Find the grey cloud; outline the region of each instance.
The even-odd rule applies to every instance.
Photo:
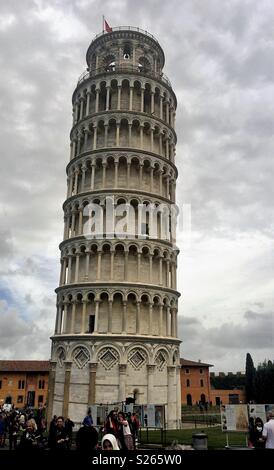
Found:
[[[173,0],[169,2],[121,0],[106,0],[103,5],[109,22],[112,26],[131,24],[151,32],[160,42],[166,54],[166,66],[164,71],[170,78],[178,97],[177,130],[178,137],[177,162],[180,174],[177,186],[177,197],[180,205],[184,202],[191,203],[193,229],[206,239],[217,236],[224,241],[248,235],[252,237],[258,234],[272,241],[274,229],[272,202],[274,198],[273,171],[273,43],[273,27],[274,5],[266,0],[239,2],[234,0],[198,2]],[[1,49],[0,113],[1,127],[1,180],[0,191],[1,205],[4,209],[4,231],[0,239],[1,276],[16,284],[21,275],[40,280],[45,289],[52,293],[58,282],[59,257],[58,246],[62,236],[63,216],[61,206],[66,193],[65,169],[69,156],[69,133],[71,125],[71,96],[78,77],[85,68],[85,52],[94,35],[100,32],[102,3],[96,0],[53,0],[49,2],[35,0],[11,0],[0,4],[1,17],[12,14],[15,18],[14,22],[0,31]],[[199,317],[189,312],[182,329],[183,346],[190,347],[195,357],[195,348],[204,353],[204,360],[213,361],[216,354],[226,360],[226,353],[220,339],[221,328],[204,328]],[[264,328],[272,322],[252,311],[244,315],[245,327],[228,323],[225,344],[232,349],[241,351],[241,336],[243,345],[255,345],[263,352],[263,335],[268,346],[271,342],[270,333]],[[260,288],[268,282],[271,298],[274,256],[268,248],[264,257],[258,244],[258,256],[253,255],[249,267],[250,279]],[[37,348],[37,354],[48,351],[50,330],[43,324],[43,331],[35,326],[31,337]],[[55,311],[53,303],[48,308],[44,297],[42,316],[50,323]],[[222,311],[215,323],[223,325],[226,312]],[[46,15],[52,9],[58,19],[58,27],[54,18]],[[241,304],[241,292],[234,292],[233,296]],[[9,353],[13,357],[20,350],[14,347]],[[56,242],[56,252],[46,250]],[[218,299],[217,287],[211,303]],[[210,316],[208,305],[202,315]],[[31,292],[26,292],[27,299],[33,299]],[[197,299],[202,286],[197,285]],[[262,297],[257,301],[264,304],[266,299]],[[184,280],[178,283],[184,290]],[[253,328],[258,327],[258,339]],[[181,257],[184,264],[184,246]],[[69,29],[64,23],[69,20]],[[184,279],[189,273],[184,271]]]

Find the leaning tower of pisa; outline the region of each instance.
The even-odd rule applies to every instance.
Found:
[[[86,52],[87,70],[80,77],[72,97],[73,123],[70,135],[71,145],[70,161],[67,166],[67,196],[63,205],[64,215],[64,237],[60,245],[61,259],[60,285],[57,289],[57,309],[55,329],[52,339],[51,367],[49,385],[48,415],[65,415],[79,424],[91,404],[123,402],[128,397],[133,397],[136,404],[148,404],[165,405],[166,424],[170,428],[177,427],[181,417],[179,341],[177,337],[177,307],[179,294],[176,289],[176,263],[178,252],[174,240],[172,210],[175,205],[175,193],[177,170],[174,162],[176,138],[174,129],[176,98],[168,78],[163,74],[164,54],[159,42],[149,33],[133,27],[120,27],[96,36]]]

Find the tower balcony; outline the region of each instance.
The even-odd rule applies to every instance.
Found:
[[[171,90],[172,88],[171,83],[167,76],[162,72],[156,72],[145,67],[141,65],[136,65],[123,63],[121,64],[115,64],[84,71],[80,76],[77,83],[77,87],[85,81],[91,78],[98,77],[102,75],[109,74],[117,75],[120,74],[136,74],[161,81],[165,83]]]

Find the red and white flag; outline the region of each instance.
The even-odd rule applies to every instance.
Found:
[[[112,29],[109,25],[105,19],[104,20],[104,30],[109,33],[112,32]]]

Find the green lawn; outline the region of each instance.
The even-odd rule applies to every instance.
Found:
[[[205,427],[203,430],[202,428],[194,429],[170,430],[166,431],[166,443],[167,445],[171,444],[173,440],[177,440],[181,444],[192,444],[192,434],[204,432],[208,437],[208,449],[224,449],[226,445],[226,434],[222,432],[220,426],[216,426],[209,428]],[[246,434],[242,432],[231,432],[228,434],[229,440],[229,446],[246,446]],[[148,443],[155,444],[161,444],[161,436],[160,431],[152,431],[154,430],[148,432]],[[146,430],[141,430],[141,443],[146,444],[147,442],[147,434]]]

